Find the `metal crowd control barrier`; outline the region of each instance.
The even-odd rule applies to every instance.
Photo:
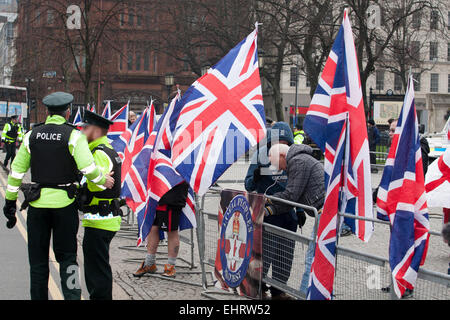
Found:
[[[386,258],[352,249],[338,243],[336,251],[336,269],[333,299],[372,300],[378,300],[397,299],[392,288],[392,278],[388,259]],[[317,211],[315,211],[316,217],[313,229],[313,236],[309,237],[265,223],[263,225],[263,265],[264,269],[263,282],[284,292],[298,299],[305,299],[304,295],[299,290],[300,284],[305,267],[305,258],[307,247],[316,237],[318,225]],[[197,232],[202,278],[203,296],[216,299],[215,295],[229,295],[233,293],[213,289],[214,285],[214,267],[219,233],[217,208],[221,189],[214,188],[200,199],[196,198],[198,226]],[[445,274],[420,268],[416,285],[412,299],[450,299],[450,276]],[[274,201],[279,201],[294,206],[314,211],[313,208],[271,197],[267,197]],[[375,219],[362,219],[381,224],[389,224],[389,222],[382,221]],[[390,293],[383,292],[382,287],[390,287]],[[430,231],[431,236],[439,236],[440,232]],[[351,218],[359,218],[352,215],[344,214],[340,216]],[[277,261],[274,266],[273,261]]]
[[[273,197],[267,196],[271,201],[280,202],[296,207],[311,211],[314,216],[313,234],[311,238],[265,223],[263,225],[263,282],[287,293],[294,297],[301,299],[305,297],[300,293],[299,287],[301,276],[305,268],[303,257],[307,250],[307,246],[314,240],[317,232],[319,217],[316,208],[288,201]],[[215,299],[214,295],[233,295],[233,292],[227,292],[219,289],[217,290],[211,289],[214,285],[214,271],[207,271],[207,267],[214,268],[217,248],[217,242],[219,238],[218,215],[217,211],[218,205],[218,201],[214,201],[212,211],[206,209],[207,204],[210,200],[219,199],[222,189],[216,188],[212,188],[209,193],[205,194],[201,199],[196,198],[197,210],[197,234],[202,275],[203,296]],[[271,257],[270,262],[267,257]],[[287,257],[289,253],[291,257]],[[295,245],[299,243],[302,245]]]

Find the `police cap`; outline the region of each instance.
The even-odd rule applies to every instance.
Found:
[[[85,109],[83,118],[83,122],[84,126],[91,125],[99,127],[106,129],[109,129],[110,125],[114,124],[113,123],[113,122],[93,112],[86,110]]]
[[[63,110],[67,109],[69,105],[73,102],[74,98],[71,94],[63,92],[55,92],[49,95],[48,95],[43,99],[43,103],[47,108],[55,110]]]

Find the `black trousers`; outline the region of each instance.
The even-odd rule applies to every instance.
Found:
[[[5,146],[6,154],[4,161],[4,166],[7,167],[8,165],[9,160],[11,160],[11,164],[13,162],[16,155],[16,143],[9,143],[5,142]]]
[[[376,163],[377,158],[377,154],[375,153],[376,151],[376,146],[372,146],[371,148],[370,146],[370,162],[372,165],[376,165],[378,163]]]
[[[51,236],[53,236],[53,248],[57,262],[59,262],[62,293],[66,300],[79,300],[81,297],[81,289],[79,281],[79,268],[77,262],[77,234],[79,226],[78,212],[75,203],[64,208],[56,209],[29,207],[27,220],[28,242],[28,249],[30,268],[30,291],[32,300],[48,300],[49,260],[49,249]]]
[[[114,232],[93,228],[85,227],[83,242],[84,268],[86,285],[91,300],[112,300],[112,288],[113,280],[111,267],[109,263],[109,250],[110,244],[116,232]]]

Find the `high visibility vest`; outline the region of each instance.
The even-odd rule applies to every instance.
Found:
[[[305,133],[302,129],[301,131],[298,131],[294,133],[294,143],[297,144],[302,144],[305,138]]]

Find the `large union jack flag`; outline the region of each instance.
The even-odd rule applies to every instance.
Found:
[[[414,92],[412,75],[410,76],[408,88],[384,170],[378,193],[377,205],[379,218],[389,220],[391,225],[391,234],[389,250],[389,256],[395,292],[399,298],[403,295],[406,289],[413,289],[417,278],[417,273],[420,265],[424,263],[427,250],[430,230],[424,179],[420,140],[416,110],[414,102]]]
[[[171,120],[171,131],[173,132],[172,157],[173,164],[176,169],[199,195],[203,195],[216,180],[241,156],[252,146],[256,145],[265,135],[265,118],[258,62],[257,29],[232,50],[219,62],[189,88],[177,105]]]
[[[322,150],[325,155],[324,169],[325,173],[326,198],[319,224],[316,246],[315,257],[312,265],[308,295],[308,299],[331,299],[333,287],[335,268],[336,235],[340,222],[338,212],[355,215],[361,217],[373,218],[373,213],[369,150],[363,99],[356,53],[354,45],[352,31],[347,12],[345,9],[343,22],[326,63],[319,83],[304,122],[304,129]],[[349,219],[346,223],[351,227],[353,232],[362,240],[368,241],[373,231],[372,223],[362,220]]]
[[[110,142],[111,143],[120,137],[128,128],[129,105],[129,101],[128,103],[111,116],[110,120],[114,123],[111,125],[107,136]]]
[[[171,158],[170,143],[172,139],[169,123],[176,104],[180,98],[180,91],[175,99],[174,99],[158,122],[141,151],[136,157],[133,163],[130,179],[126,179],[122,189],[122,195],[136,204],[136,211],[139,228],[139,234],[138,245],[140,245],[147,237],[152,227],[158,202],[162,196],[174,187],[185,180],[177,173],[173,167]],[[191,189],[189,192],[187,202],[180,218],[180,230],[190,229],[196,227],[194,200],[194,195]]]

